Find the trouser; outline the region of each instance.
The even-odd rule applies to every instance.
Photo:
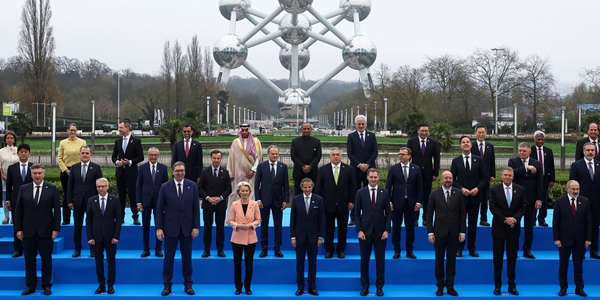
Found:
[[[232,242],[232,247],[234,259],[234,281],[236,289],[242,289],[242,256],[244,256],[245,262],[245,274],[243,282],[243,285],[246,290],[249,290],[251,286],[251,282],[253,274],[253,259],[256,247],[256,243],[245,245],[237,244]]]

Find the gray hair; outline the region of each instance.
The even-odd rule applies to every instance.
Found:
[[[355,118],[354,122],[356,123],[357,121],[361,120],[366,121],[366,116],[364,115],[357,115]]]
[[[96,186],[100,183],[106,183],[107,187],[109,186],[109,182],[107,178],[103,177],[102,177],[96,180]]]
[[[150,151],[155,150],[156,150],[159,155],[160,153],[160,152],[158,148],[156,147],[151,147],[149,148],[147,153],[149,154]]]
[[[236,193],[240,194],[239,193],[240,190],[243,186],[247,186],[249,189],[251,193],[252,189],[251,186],[248,182],[244,181],[239,182],[236,186]]]
[[[544,138],[546,137],[544,132],[539,130],[535,132],[534,135],[534,139],[536,139],[540,136],[542,136]]]

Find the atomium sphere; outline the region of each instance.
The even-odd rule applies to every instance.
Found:
[[[248,50],[246,46],[242,44],[240,38],[235,35],[229,34],[219,39],[215,44],[213,48],[213,56],[215,60],[220,66],[225,66],[234,69],[242,65],[246,61],[248,54]]]
[[[279,30],[283,32],[282,39],[288,43],[293,44],[299,44],[305,42],[308,38],[307,32],[311,30],[311,26],[308,18],[303,15],[286,14],[281,20],[279,26]],[[294,18],[295,15],[298,18]]]
[[[308,112],[310,105],[311,101],[310,97],[305,96],[305,91],[302,89],[294,89],[290,88],[285,90],[283,96],[278,99],[280,111],[281,115],[285,117],[290,117],[295,116],[298,112],[302,114],[304,110],[304,107],[306,107]]]
[[[279,0],[279,3],[282,8],[287,12],[291,14],[300,14],[306,11],[308,7],[312,5],[313,0]]]
[[[236,13],[236,21],[244,20],[246,11],[251,5],[251,0],[219,0],[219,9],[223,17],[230,21],[232,11]]]
[[[285,69],[291,70],[292,66],[292,45],[287,43],[285,48],[280,50],[279,54],[279,58],[280,62]],[[306,49],[303,44],[298,44],[298,56],[299,70],[304,69],[308,64],[310,60],[310,51],[307,47]]]
[[[358,70],[369,67],[375,62],[377,55],[377,49],[374,43],[368,38],[364,36],[355,36],[349,39],[349,43],[344,46],[342,53],[343,60],[353,69]]]
[[[357,11],[359,15],[359,20],[362,21],[370,14],[371,8],[371,0],[340,0],[339,7],[346,10],[345,19],[351,22],[354,22],[354,12]]]

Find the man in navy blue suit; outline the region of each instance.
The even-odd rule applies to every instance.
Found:
[[[120,200],[112,195],[108,194],[109,183],[107,179],[102,177],[96,180],[96,184],[97,194],[88,199],[87,208],[86,228],[89,245],[94,246],[96,271],[99,287],[95,290],[95,294],[99,294],[105,291],[109,294],[114,294],[114,285],[116,277],[116,244],[120,241],[121,225],[121,215]],[[104,274],[104,249],[106,253],[108,268],[108,280],[106,281]],[[106,290],[105,282],[108,284],[108,290]]]
[[[357,115],[355,118],[355,123],[356,131],[348,134],[347,141],[347,151],[350,162],[350,166],[354,169],[354,173],[356,178],[356,190],[368,185],[367,174],[367,169],[376,167],[376,161],[378,154],[378,147],[376,137],[374,133],[366,130],[366,116],[362,115]],[[354,225],[354,217],[351,210],[349,225]]]
[[[295,246],[296,256],[296,277],[298,288],[295,295],[299,296],[303,294],[305,285],[304,274],[305,257],[308,253],[308,290],[309,294],[318,296],[319,294],[316,289],[317,256],[318,248],[323,242],[323,238],[325,231],[325,213],[323,199],[321,196],[312,193],[313,183],[310,178],[304,178],[301,182],[303,193],[295,196],[292,202],[292,206],[290,216],[290,234],[292,246]]]
[[[566,186],[567,194],[557,198],[554,205],[553,222],[553,239],[559,250],[559,278],[560,290],[557,296],[565,296],[568,287],[567,274],[570,256],[573,255],[574,277],[576,294],[585,297],[583,275],[583,261],[585,253],[585,249],[591,244],[592,232],[592,220],[590,208],[590,204],[587,198],[579,195],[580,188],[579,183],[575,180],[569,180]]]
[[[200,225],[198,191],[196,183],[185,178],[185,165],[181,162],[176,162],[173,166],[173,175],[174,179],[167,182],[162,185],[157,203],[157,213],[155,217],[156,235],[159,240],[164,240],[165,248],[165,255],[162,274],[164,285],[162,295],[165,296],[171,293],[174,257],[179,242],[182,264],[182,272],[184,280],[184,291],[189,295],[194,295],[192,275],[193,270],[192,263],[192,240],[198,236]]]
[[[594,144],[589,142],[583,146],[584,158],[576,161],[571,166],[569,179],[578,181],[580,185],[580,195],[588,199],[589,200],[592,219],[592,224],[590,254],[590,258],[600,259],[600,255],[598,252],[598,233],[599,235],[598,225],[600,218],[600,162],[594,158],[596,151]]]
[[[37,285],[36,262],[36,257],[39,251],[42,267],[42,286],[44,295],[51,295],[52,259],[53,242],[60,230],[60,221],[61,217],[60,206],[60,200],[57,187],[44,181],[45,167],[40,164],[33,164],[30,171],[33,182],[25,184],[20,188],[16,202],[14,218],[14,228],[17,238],[23,242],[23,247],[26,267],[25,278],[27,287],[22,293],[22,295],[28,295],[34,292]]]
[[[149,247],[150,231],[150,227],[152,214],[157,215],[156,206],[160,189],[163,183],[168,182],[168,173],[167,166],[158,161],[160,154],[159,149],[155,147],[151,147],[148,151],[148,162],[141,165],[139,169],[136,192],[137,210],[142,213],[143,237],[143,245],[144,249],[140,257],[146,257],[150,255]],[[155,256],[160,257],[164,257],[161,248],[163,242],[156,238],[155,247]]]
[[[194,131],[189,123],[182,126],[182,131],[183,139],[175,143],[172,152],[172,156],[171,165],[178,161],[184,162],[186,166],[186,178],[199,184],[201,173],[203,169],[202,151],[202,144],[198,141],[192,139]]]
[[[468,245],[469,255],[475,257],[480,257],[476,250],[476,241],[478,214],[483,195],[480,191],[489,185],[489,178],[488,174],[485,170],[484,163],[482,158],[471,153],[472,144],[468,137],[464,136],[460,138],[460,146],[462,151],[461,155],[453,159],[451,165],[451,172],[454,176],[453,181],[453,186],[461,190],[465,199],[466,212],[468,223],[467,241]],[[457,252],[457,257],[462,257],[462,251],[464,250],[465,242],[460,243]]]
[[[386,188],[389,192],[391,196],[391,203],[393,226],[392,239],[392,243],[394,247],[394,254],[393,259],[400,259],[401,245],[400,247],[402,221],[404,220],[406,234],[406,257],[413,259],[417,258],[413,251],[413,246],[415,238],[414,229],[415,211],[419,210],[422,206],[423,201],[423,182],[420,167],[410,162],[412,152],[410,148],[406,147],[402,147],[398,155],[400,162],[394,165],[390,168],[386,182]]]
[[[548,227],[548,223],[544,220],[547,216],[547,206],[549,194],[549,189],[554,185],[555,179],[555,166],[553,153],[552,149],[545,146],[544,147],[545,133],[541,131],[536,131],[534,134],[534,140],[535,144],[532,148],[531,157],[539,161],[542,169],[543,177],[543,184],[542,205],[538,213],[537,219],[539,226]]]
[[[496,176],[496,171],[495,152],[494,145],[484,140],[487,135],[487,130],[486,126],[482,124],[478,124],[475,130],[475,134],[478,140],[472,142],[472,146],[471,153],[482,158],[484,163],[484,167],[488,175],[490,183],[493,182]],[[480,225],[485,226],[491,226],[487,218],[488,208],[489,184],[483,187],[480,191],[482,199],[480,207]]]
[[[133,223],[136,225],[141,225],[136,206],[136,187],[138,172],[138,164],[144,160],[143,150],[140,139],[135,137],[131,133],[131,125],[128,119],[119,123],[119,133],[123,136],[115,140],[111,159],[116,167],[116,175],[118,194],[121,203],[123,223],[124,223],[125,209],[127,202],[127,195],[129,195],[130,209],[132,213]]]
[[[6,203],[8,207],[12,212],[14,218],[16,204],[19,191],[22,185],[32,182],[31,169],[32,163],[28,161],[30,154],[30,146],[27,144],[20,144],[17,149],[17,154],[19,158],[19,162],[10,165],[7,170],[6,191],[7,202]],[[23,250],[22,239],[17,238],[15,230],[14,239],[14,252],[12,255],[13,258],[19,257],[23,255]]]
[[[255,196],[259,206],[261,215],[261,237],[260,239],[262,250],[258,257],[265,257],[268,253],[268,242],[269,220],[271,211],[273,215],[274,236],[274,254],[278,257],[284,257],[280,249],[282,242],[282,225],[283,211],[287,206],[289,202],[289,178],[287,165],[279,161],[279,147],[275,145],[270,145],[267,150],[269,160],[258,164],[254,184]]]
[[[81,162],[70,166],[71,170],[69,175],[66,195],[69,209],[73,210],[74,226],[73,240],[75,247],[72,257],[80,257],[82,246],[82,228],[89,198],[96,194],[96,180],[103,177],[102,171],[100,166],[90,161],[92,154],[89,146],[82,146],[80,150],[80,158]],[[90,256],[93,257],[94,253],[93,245],[90,245]]]
[[[535,259],[535,257],[531,252],[531,248],[533,240],[533,228],[535,224],[535,220],[536,210],[542,207],[543,175],[541,171],[541,167],[538,161],[530,157],[531,151],[530,143],[524,142],[519,144],[518,149],[518,158],[510,158],[508,164],[514,171],[514,183],[526,188],[525,189],[525,198],[527,202],[526,210],[523,216],[524,220],[524,229],[523,256],[526,258]]]

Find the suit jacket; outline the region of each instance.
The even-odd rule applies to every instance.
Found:
[[[178,237],[180,229],[185,237],[190,237],[193,229],[200,229],[200,222],[199,218],[200,214],[198,196],[198,191],[196,183],[184,178],[182,188],[183,194],[180,200],[177,194],[177,186],[174,179],[168,181],[161,186],[157,203],[155,218],[155,225],[156,229],[160,229],[164,231],[165,236],[174,237]]]
[[[101,203],[99,195],[97,194],[88,199],[87,207],[86,230],[88,240],[94,239],[97,242],[105,241],[110,242],[113,238],[119,240],[120,238],[121,228],[122,212],[119,198],[107,193],[105,200],[105,210],[103,215],[101,208]]]
[[[376,191],[377,195],[375,208],[372,207],[370,186],[367,186],[357,191],[354,211],[355,217],[356,233],[362,231],[367,237],[374,234],[378,236],[382,235],[384,231],[390,232],[391,224],[391,216],[390,197],[387,190],[378,186]]]
[[[31,167],[34,163],[28,162],[28,168],[26,176],[24,181],[22,180],[20,162],[10,165],[7,170],[6,191],[6,200],[10,201],[11,209],[16,206],[17,202],[17,197],[21,186],[25,184],[33,181],[31,175]]]
[[[388,190],[391,195],[391,201],[395,208],[400,209],[403,207],[405,199],[408,200],[408,205],[412,208],[417,202],[423,204],[424,199],[423,190],[423,179],[421,173],[421,169],[417,165],[410,163],[408,173],[408,181],[404,177],[403,163],[397,163],[390,168],[386,182],[386,190]]]
[[[355,131],[349,134],[347,138],[347,154],[350,161],[350,166],[359,171],[358,166],[359,164],[364,163],[368,164],[370,168],[376,168],[376,161],[378,154],[378,146],[375,134],[372,132],[365,130],[364,135],[365,142],[363,147],[360,137],[359,132]]]
[[[339,163],[338,174],[338,184],[334,183],[333,164],[329,163],[319,168],[317,180],[315,186],[314,193],[321,196],[324,202],[325,211],[330,212],[334,212],[337,204],[338,211],[343,212],[347,211],[348,203],[354,203],[356,192],[356,177],[352,167],[344,163]]]
[[[216,205],[216,210],[227,210],[227,202],[228,198],[232,191],[230,176],[228,171],[222,166],[220,166],[219,171],[218,178],[214,178],[212,169],[213,169],[212,165],[202,170],[200,177],[200,181],[198,188],[200,198],[204,201],[208,197],[213,197],[220,196],[223,200]],[[202,209],[209,207],[212,204],[204,204],[203,202]]]
[[[430,179],[434,176],[438,177],[440,166],[440,151],[436,141],[428,137],[427,137],[426,141],[425,154],[422,153],[421,149],[420,136],[415,136],[417,137],[410,138],[407,143],[407,147],[411,149],[412,153],[412,163],[413,163],[421,167],[421,172],[425,178]]]
[[[492,177],[496,178],[496,171],[495,152],[494,145],[484,140],[484,155],[482,156],[479,150],[479,141],[473,141],[472,144],[471,153],[482,158],[483,159],[484,167],[488,175],[487,177]]]
[[[593,179],[590,177],[586,159],[580,159],[572,164],[570,168],[570,174],[569,179],[578,181],[580,185],[580,195],[588,199],[592,208],[600,208],[600,161],[596,160],[593,161],[595,170]]]
[[[44,181],[42,184],[40,197],[37,205],[34,196],[34,183],[32,182],[21,186],[16,201],[16,205],[13,216],[14,220],[14,232],[23,231],[25,238],[30,238],[34,236],[36,232],[39,236],[44,238],[51,237],[53,231],[60,231],[61,214],[60,207],[60,199],[57,187]]]
[[[249,200],[246,214],[244,214],[241,200],[237,200],[232,203],[230,210],[229,219],[227,223],[231,225],[233,229],[231,238],[231,242],[236,244],[245,245],[253,244],[258,242],[256,231],[256,229],[261,223],[260,209],[257,202],[253,200]],[[250,228],[246,229],[237,229],[241,225],[250,225]]]
[[[553,240],[560,240],[563,247],[568,247],[575,245],[585,247],[585,241],[592,241],[592,221],[590,205],[588,199],[582,196],[578,196],[576,200],[576,215],[574,216],[572,212],[569,195],[564,195],[559,197],[555,200],[553,218]]]
[[[307,213],[304,200],[305,196],[303,192],[293,198],[290,216],[290,237],[295,238],[297,243],[303,243],[307,241],[316,245],[319,237],[325,237],[325,209],[322,197],[314,193],[311,195],[309,209],[308,213]]]
[[[172,160],[171,165],[178,161],[184,162],[186,167],[186,173],[185,178],[196,182],[199,177],[200,179],[203,168],[203,163],[202,159],[203,155],[202,150],[202,144],[198,141],[191,139],[189,146],[189,152],[186,158],[185,151],[185,144],[183,139],[175,143],[172,152]]]
[[[549,182],[555,182],[555,166],[553,153],[551,149],[543,145],[542,149],[542,153],[543,157],[542,156],[543,168],[543,188],[549,188]],[[532,152],[530,156],[536,160],[540,161],[538,155],[538,147],[534,145],[530,148]]]
[[[583,151],[585,143],[590,142],[590,138],[588,137],[587,137],[577,141],[575,155],[575,160],[579,160],[585,157]],[[597,139],[597,142],[600,142],[600,139]],[[600,145],[596,145],[599,147],[600,149]]]
[[[301,136],[300,137],[293,139],[291,143],[290,154],[292,160],[294,164],[293,169],[293,177],[299,177],[303,175],[302,167],[305,165],[311,165],[311,171],[308,177],[312,178],[316,178],[318,170],[318,163],[320,162],[322,155],[322,149],[320,140],[312,136],[307,139]]]
[[[485,169],[483,160],[478,156],[471,154],[470,157],[470,172],[467,172],[465,165],[465,160],[462,154],[453,159],[451,165],[451,172],[453,175],[453,186],[459,189],[464,188],[471,190],[477,187],[479,190],[478,194],[474,196],[469,196],[465,201],[474,201],[478,203],[481,202],[482,196],[482,191],[486,185],[489,185],[489,174]]]
[[[493,214],[492,227],[492,236],[495,237],[520,236],[520,222],[521,218],[525,212],[526,207],[525,192],[523,187],[512,182],[512,194],[510,208],[508,205],[503,184],[501,183],[490,188],[489,207],[490,212]],[[512,217],[516,219],[516,222],[513,228],[504,223],[506,217]]]
[[[152,180],[152,171],[150,162],[146,162],[139,167],[139,173],[137,178],[136,199],[137,204],[142,204],[142,206],[147,207],[151,205],[151,199],[154,199],[155,203],[157,202],[161,186],[169,180],[167,166],[159,162],[156,163],[155,178],[156,179]]]
[[[276,174],[274,182],[270,172],[270,160],[266,160],[258,164],[254,184],[254,190],[256,201],[260,200],[264,206],[269,207],[274,202],[276,206],[280,208],[283,202],[289,203],[290,196],[289,195],[290,191],[289,186],[289,178],[287,165],[279,161],[276,162]]]
[[[116,168],[116,176],[118,177],[124,175],[131,178],[134,178],[138,176],[138,163],[142,162],[144,158],[142,146],[140,139],[130,135],[127,148],[125,154],[123,151],[123,137],[116,139],[113,149],[112,158],[113,165],[119,160],[125,158],[129,159],[131,162],[131,167],[129,164]]]
[[[513,182],[518,185],[522,187],[528,187],[525,191],[526,199],[528,205],[534,205],[536,200],[543,200],[543,175],[540,169],[540,162],[530,157],[528,160],[528,164],[534,166],[538,171],[534,174],[527,170],[523,164],[522,160],[518,157],[514,158],[509,158],[508,166],[512,167],[514,171],[514,177]]]
[[[449,200],[446,202],[445,191],[443,188],[439,188],[433,191],[430,196],[427,208],[426,223],[427,221],[427,233],[433,233],[435,237],[440,237],[444,238],[449,237],[458,237],[462,233],[466,233],[466,209],[464,197],[460,189],[451,187]]]
[[[85,203],[87,204],[88,199],[97,193],[96,184],[96,180],[103,177],[102,171],[99,165],[89,161],[87,167],[87,171],[85,181],[82,178],[82,167],[81,163],[72,164],[70,171],[67,188],[67,203],[72,203],[76,206],[80,206]]]

